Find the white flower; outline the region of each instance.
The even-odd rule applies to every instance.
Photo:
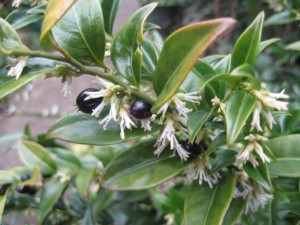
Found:
[[[28,57],[20,57],[16,60],[17,64],[13,67],[12,66],[8,72],[8,76],[15,76],[16,78],[16,80],[18,80],[23,71],[23,70],[26,66],[28,61]]]
[[[62,92],[64,96],[64,97],[68,97],[66,96],[71,95],[71,90],[72,76],[66,76],[65,80],[64,81],[64,85],[62,91]]]
[[[245,214],[248,214],[249,211],[256,212],[260,206],[261,207],[264,208],[268,202],[269,201],[273,199],[273,196],[269,194],[265,193],[265,192],[261,186],[255,186],[250,194],[248,195],[245,210]]]
[[[110,110],[109,114],[100,121],[99,124],[104,124],[103,129],[105,130],[108,123],[112,120],[117,121],[118,111],[119,111],[120,103],[121,102],[119,98],[114,94],[110,99]],[[103,107],[106,105],[107,104],[102,102],[98,107],[99,107],[98,110],[97,115],[99,115],[99,109],[101,112],[103,108],[101,110],[100,106]],[[93,113],[96,112],[97,108],[93,111]]]
[[[261,104],[262,103],[258,102],[257,101],[256,106],[253,113],[253,118],[251,123],[251,127],[250,131],[251,131],[255,128],[257,129],[255,130],[262,131],[262,129],[260,123],[260,114],[262,109],[261,108]]]
[[[249,144],[242,150],[237,154],[236,159],[236,163],[239,165],[244,164],[248,161],[250,161],[252,163],[253,167],[255,167],[259,164],[258,163],[256,160],[254,154],[253,156],[253,151],[262,159],[263,163],[268,162],[272,161],[271,160],[263,151],[263,149],[261,145],[260,145],[258,141],[264,141],[268,140],[264,137],[263,136],[250,134],[249,136],[245,137],[246,138],[244,139],[249,141]]]
[[[136,126],[132,120],[130,118],[128,112],[124,108],[120,108],[119,113],[119,117],[118,121],[120,126],[121,132],[120,131],[120,136],[124,141],[125,137],[125,133],[124,132],[125,128],[130,129],[131,131],[132,127],[136,127]]]
[[[173,155],[171,156],[175,156],[175,152],[176,150],[181,159],[186,161],[188,159],[189,155],[189,154],[186,150],[182,148],[178,141],[176,137],[176,134],[175,123],[172,118],[168,117],[165,123],[165,126],[163,131],[158,138],[154,146],[157,147],[156,152],[155,150],[154,154],[159,156],[166,147],[170,144],[170,149],[173,150]]]
[[[22,2],[22,0],[14,0],[12,4],[12,7],[18,8]]]
[[[210,176],[208,171],[210,168],[211,167],[208,161],[209,160],[204,157],[206,156],[203,156],[199,159],[192,165],[186,170],[187,178],[187,179],[190,184],[193,180],[197,180],[199,181],[199,185],[202,185],[203,181],[207,183],[208,183],[209,187],[213,189],[213,185],[216,184],[221,177],[219,173],[215,173],[211,175]]]
[[[274,108],[280,111],[283,110],[288,110],[287,106],[289,102],[285,102],[277,100],[278,99],[288,99],[289,97],[288,95],[284,94],[283,95],[284,91],[283,89],[282,92],[278,93],[271,93],[265,90],[252,90],[252,93],[261,101],[263,105],[267,107]]]

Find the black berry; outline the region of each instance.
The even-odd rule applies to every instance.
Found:
[[[4,195],[7,189],[10,185],[11,184],[1,184],[0,187],[0,195]]]
[[[183,140],[185,141],[181,141],[180,144],[182,147],[183,148],[189,153],[191,153],[188,155],[192,158],[195,158],[200,155],[203,151],[204,150],[202,146],[199,144],[191,143],[187,140]]]
[[[89,96],[84,92],[96,92],[100,90],[93,88],[88,88],[84,90],[77,96],[76,103],[80,111],[81,111],[84,113],[91,114],[96,107],[101,103],[103,99],[102,97],[93,99],[84,100],[84,99]]]
[[[130,114],[134,117],[138,119],[145,119],[151,117],[152,113],[151,112],[152,105],[142,100],[136,100],[131,104],[130,109]]]
[[[18,187],[17,190],[19,193],[33,195],[37,192],[37,189],[35,187],[29,186],[20,186],[22,187]],[[30,179],[32,177],[28,174],[23,174],[20,179],[22,180],[20,181],[25,181]]]
[[[32,177],[28,174],[23,174],[20,179],[22,180],[20,181],[25,181],[30,179]]]

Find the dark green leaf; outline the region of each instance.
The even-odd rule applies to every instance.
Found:
[[[91,169],[87,170],[81,170],[77,175],[75,180],[76,186],[78,190],[79,193],[84,196],[88,196],[88,190],[90,183],[94,177],[95,173],[95,169]]]
[[[217,60],[223,59],[226,55],[211,55],[209,56],[205,56],[207,57],[200,58],[200,61],[204,62],[208,64],[210,64]]]
[[[234,225],[235,223],[235,222],[243,212],[246,205],[247,201],[242,198],[233,198],[227,211],[223,221],[222,224],[223,225]]]
[[[51,50],[55,49],[53,45],[53,37],[51,32],[52,28],[56,25],[65,14],[72,6],[77,0],[67,0],[61,1],[53,0],[49,0],[48,3],[45,14],[45,17],[43,21],[40,39],[40,44],[43,48],[47,50]]]
[[[31,24],[40,20],[44,17],[44,14],[42,12],[34,13],[29,13],[29,10],[27,9],[17,9],[10,13],[6,19],[6,21],[10,23],[14,29],[19,29]],[[44,7],[45,5],[41,6]]]
[[[226,145],[226,133],[224,132],[222,133],[220,133],[211,143],[208,147],[207,153],[210,154],[216,150],[220,147]]]
[[[96,215],[94,215],[91,208],[87,208],[87,209],[84,215],[83,221],[83,225],[97,225]]]
[[[266,142],[267,147],[268,146],[275,156],[276,160],[268,164],[268,169],[269,167],[270,174],[279,176],[288,177],[300,177],[300,136],[300,134],[293,135],[283,136],[276,138],[270,140]]]
[[[141,50],[143,54],[143,59],[142,57],[143,62],[142,66],[148,73],[153,74],[156,67],[158,55],[157,56],[157,52],[153,44],[153,43],[148,40],[146,40],[142,43],[141,48]]]
[[[33,168],[34,166],[38,166],[44,174],[53,174],[56,170],[56,165],[52,158],[49,155],[49,154],[46,149],[42,146],[36,143],[31,141],[21,140],[18,144],[18,151],[21,158],[25,164],[29,167]]]
[[[152,132],[146,132],[142,129],[138,128],[131,131],[126,129],[125,134],[125,138],[123,141],[120,136],[120,129],[118,123],[114,122],[109,123],[105,130],[103,129],[103,125],[98,124],[100,120],[90,115],[77,112],[71,112],[58,120],[49,130],[47,136],[49,138],[56,138],[70,142],[76,143],[96,145],[108,145],[122,142],[131,140],[148,135],[149,134],[158,130],[158,127],[152,127]]]
[[[248,163],[243,167],[245,171],[249,176],[252,179],[257,183],[267,190],[270,191],[272,190],[272,187],[268,171],[267,165],[260,161],[258,166],[255,168],[249,163]]]
[[[258,53],[261,36],[264,17],[264,13],[262,12],[261,12],[252,23],[244,32],[239,38],[236,43],[233,50],[231,58],[231,70],[235,69],[236,68],[241,65],[246,63],[252,66],[254,66],[255,60]]]
[[[72,151],[60,148],[48,148],[49,153],[51,157],[52,158],[53,158],[57,165],[61,170],[66,170],[64,169],[71,170],[77,170],[82,167],[81,163],[79,159]]]
[[[147,141],[133,147],[127,151],[122,153],[110,162],[105,171],[104,180],[104,187],[110,190],[137,190],[149,188],[157,185],[176,175],[189,165],[189,163],[181,161],[178,156],[174,157],[170,157],[170,152],[166,149],[163,154],[159,156],[159,157],[153,154],[155,148],[153,147],[155,142],[153,141]]]
[[[212,164],[212,166],[210,170],[211,175],[212,174],[219,171],[220,170],[225,167],[233,164],[234,163],[236,158],[235,157],[237,153],[238,152],[231,150],[227,149],[225,150],[220,150],[216,152],[216,156]]]
[[[145,21],[149,14],[153,11],[157,4],[156,2],[151,4],[147,5],[140,9],[132,15],[129,19],[121,28],[116,35],[112,43],[111,56],[112,61],[116,69],[128,80],[134,85],[138,86],[140,81],[140,74],[137,69],[133,68],[138,66],[139,62],[135,56],[136,53],[139,48],[139,46],[143,41],[144,37],[143,36],[143,26]]]
[[[225,176],[211,189],[207,183],[205,183],[200,186],[198,182],[194,182],[191,186],[186,197],[184,211],[184,225],[214,225],[221,224],[232,199],[234,191],[236,180],[234,173],[231,172]]]
[[[236,91],[231,97],[228,102],[226,106],[226,111],[225,116],[226,122],[227,140],[227,144],[228,146],[232,146],[240,133],[245,124],[246,121],[250,115],[255,106],[256,101],[255,97],[247,93],[248,92]]]
[[[93,63],[105,67],[104,61],[105,46],[106,38],[105,40],[104,22],[103,18],[101,5],[99,0],[78,0],[59,22],[54,26],[52,31],[55,39],[57,43],[75,58],[82,62],[89,63]]]
[[[2,221],[2,217],[5,205],[7,194],[7,190],[6,193],[4,195],[0,195],[0,224],[2,224],[1,221]]]
[[[120,4],[120,0],[102,0],[101,6],[102,4],[103,14],[104,20],[105,30],[108,34],[112,35],[113,31],[113,27],[117,12]]]
[[[58,178],[57,178],[50,181],[45,185],[44,185],[41,196],[41,200],[38,208],[39,216],[39,224],[41,225],[46,217],[60,197],[68,184],[68,182],[63,182]]]
[[[214,66],[214,69],[216,73],[229,73],[230,71],[231,59],[231,55],[228,55],[226,56]]]
[[[197,61],[199,57],[214,40],[230,27],[234,24],[234,20],[227,18],[223,18],[190,25],[179,29],[168,37],[164,45],[159,58],[153,81],[155,92],[159,95],[155,104],[152,108],[153,113],[157,112],[160,107],[172,97],[183,82]]]
[[[198,111],[190,115],[189,118],[187,126],[188,130],[189,138],[190,142],[193,143],[198,133],[208,119],[212,116],[214,109],[214,108],[210,109],[206,109]]]

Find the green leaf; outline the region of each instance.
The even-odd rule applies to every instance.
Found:
[[[216,152],[216,156],[212,164],[212,166],[210,170],[211,175],[212,174],[219,171],[220,170],[225,167],[231,165],[235,162],[236,158],[235,157],[237,153],[237,152],[233,150],[226,149],[224,150],[220,150]]]
[[[63,182],[58,178],[57,178],[50,181],[44,185],[41,196],[41,200],[38,208],[39,218],[39,225],[43,224],[43,222],[46,217],[60,197],[68,184],[68,182]]]
[[[78,60],[84,63],[90,63],[106,67],[103,61],[104,60],[105,46],[106,40],[105,38],[104,23],[100,1],[101,0],[78,0],[72,7],[57,24],[52,28],[53,36],[56,42],[63,48],[73,57]]]
[[[38,166],[44,174],[53,174],[56,170],[56,165],[52,158],[49,155],[49,154],[46,149],[42,146],[36,143],[31,141],[22,140],[18,142],[18,151],[20,156],[22,160],[28,167],[33,168],[34,166]]]
[[[268,46],[280,40],[280,38],[274,38],[264,41],[262,41],[259,46],[259,53],[260,53],[265,50]]]
[[[53,45],[54,42],[51,30],[60,20],[65,14],[72,6],[77,0],[67,0],[61,1],[53,0],[49,0],[48,3],[45,14],[45,17],[43,21],[41,32],[40,40],[40,44],[43,48],[47,50],[51,50],[55,49]]]
[[[300,135],[296,134],[292,135],[283,136],[276,138],[270,140],[265,143],[270,149],[276,157],[276,161],[271,161],[271,163],[267,164],[269,171],[271,175],[287,177],[300,177]]]
[[[251,178],[257,183],[261,185],[264,188],[269,191],[273,190],[272,189],[271,181],[269,175],[267,165],[260,161],[258,166],[254,168],[253,167],[250,163],[245,164],[243,168],[244,168],[245,171],[249,176]]]
[[[181,161],[178,156],[174,157],[170,157],[170,152],[166,150],[159,157],[153,154],[155,148],[153,147],[155,143],[154,141],[147,141],[133,147],[126,152],[122,153],[110,162],[106,168],[104,178],[104,187],[110,190],[138,190],[153,187],[163,182],[176,175],[189,165],[189,163]]]
[[[158,61],[153,81],[155,92],[159,95],[156,102],[152,108],[152,112],[154,113],[166,102],[174,95],[191,70],[201,54],[202,54],[211,43],[225,31],[234,24],[235,20],[228,18],[224,18],[193,24],[179,29],[168,37],[164,45]]]
[[[143,59],[143,63],[142,65],[145,70],[152,75],[153,74],[156,67],[158,57],[157,52],[153,44],[153,43],[148,40],[144,40],[144,41],[141,46],[141,50],[143,55],[142,61]]]
[[[62,170],[77,170],[82,167],[81,163],[79,159],[72,151],[60,148],[47,148],[50,155],[54,160],[59,168]]]
[[[188,192],[185,200],[184,213],[184,225],[213,225],[222,224],[223,219],[232,199],[234,191],[236,180],[234,173],[232,171],[226,175],[212,188],[211,189],[207,183],[201,184],[200,186],[198,182],[194,182],[191,186]]]
[[[300,51],[300,41],[295,41],[297,42],[294,42],[286,46],[285,47],[286,50],[289,50]]]
[[[298,15],[294,12],[286,10],[287,11],[284,11],[274,14],[268,18],[266,20],[264,26],[276,25],[280,25],[292,23],[298,21],[299,21],[299,17],[296,16]]]
[[[225,116],[226,122],[227,140],[227,144],[228,146],[232,146],[243,128],[246,121],[250,115],[255,106],[256,100],[256,98],[250,94],[246,93],[248,92],[236,91],[231,97],[227,103]]]
[[[214,69],[216,73],[229,73],[230,71],[231,58],[231,54],[230,54],[226,56],[214,66]]]
[[[247,201],[242,198],[233,198],[227,211],[225,215],[224,219],[222,223],[222,225],[234,225],[235,223],[235,222],[243,212],[246,205]]]
[[[0,47],[7,51],[14,49],[23,50],[28,50],[28,49],[22,42],[18,34],[15,30],[8,22],[1,18],[0,19]]]
[[[213,140],[208,147],[207,154],[210,154],[217,150],[220,147],[226,145],[226,133],[224,132],[222,133],[221,133]]]
[[[187,127],[188,128],[189,140],[192,144],[193,143],[198,133],[205,123],[212,115],[214,111],[215,108],[211,108],[213,109],[206,109],[195,112],[189,116]]]
[[[2,221],[2,217],[5,206],[5,204],[7,196],[7,190],[6,193],[4,195],[0,195],[0,224],[2,224],[1,221]]]
[[[90,183],[92,180],[95,174],[95,169],[91,169],[87,170],[81,170],[77,175],[75,180],[76,186],[78,190],[79,193],[84,196],[88,196],[88,190]]]
[[[232,70],[241,65],[246,63],[252,66],[254,66],[255,60],[258,53],[261,36],[264,17],[264,13],[262,11],[255,19],[252,23],[244,32],[239,38],[236,43],[233,50],[231,58],[231,70]]]
[[[123,76],[134,85],[138,86],[140,82],[140,73],[138,69],[136,69],[137,66],[141,67],[140,58],[136,58],[135,55],[140,45],[143,41],[143,28],[145,20],[154,9],[158,3],[153,3],[143,7],[134,13],[129,19],[121,28],[116,35],[113,41],[111,51],[111,58],[114,66],[121,74]]]
[[[96,215],[94,215],[92,210],[89,206],[89,209],[88,207],[84,215],[83,221],[83,225],[95,225],[99,224],[97,222]]]
[[[108,145],[118,143],[135,139],[141,137],[145,136],[158,130],[158,127],[153,126],[151,132],[146,132],[142,129],[138,128],[131,130],[125,130],[125,138],[123,141],[120,136],[120,129],[118,123],[114,122],[110,122],[104,131],[103,126],[99,124],[99,118],[96,118],[90,115],[77,112],[72,112],[67,114],[58,120],[49,130],[47,136],[48,138],[59,139],[74,143],[86,144],[95,145]]]
[[[26,9],[16,9],[7,16],[6,21],[9,22],[14,29],[19,29],[31,24],[40,20],[44,17],[44,12],[30,13],[30,10]],[[43,5],[38,8],[43,8],[46,6],[44,5]]]
[[[103,14],[104,20],[105,30],[108,34],[112,35],[113,31],[113,27],[117,12],[120,5],[120,0],[102,0],[101,6],[102,4]]]

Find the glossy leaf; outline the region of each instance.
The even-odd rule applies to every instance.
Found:
[[[198,133],[208,119],[212,116],[214,109],[214,108],[210,109],[206,109],[198,111],[190,115],[188,120],[187,129],[188,127],[189,140],[192,144],[193,143]]]
[[[243,198],[239,197],[241,198],[233,198],[227,211],[223,221],[222,224],[223,225],[234,225],[235,223],[235,222],[243,212],[247,202]]]
[[[298,15],[297,17],[297,13],[290,11],[287,10],[274,14],[268,18],[267,18],[265,22],[265,26],[276,25],[280,25],[292,23],[300,20],[299,17]]]
[[[143,65],[143,69],[145,69],[148,73],[153,74],[156,67],[157,61],[157,57],[158,59],[157,53],[153,44],[153,43],[148,40],[144,40],[144,41],[141,46],[141,50],[143,54],[143,59],[142,57],[143,62],[142,67]]]
[[[157,126],[153,128],[151,132],[146,132],[142,129],[125,130],[125,138],[123,141],[120,136],[120,129],[118,123],[114,122],[109,123],[104,131],[103,126],[99,124],[99,119],[96,118],[90,115],[77,112],[72,112],[67,114],[58,120],[49,130],[47,136],[49,138],[59,139],[74,143],[86,144],[95,145],[108,145],[122,142],[131,140],[148,135],[149,134],[158,130]]]
[[[197,182],[195,182],[191,185],[186,197],[185,201],[184,212],[184,225],[213,225],[222,224],[223,219],[232,199],[234,191],[236,180],[234,173],[231,172],[225,176],[224,175],[220,181],[211,189],[207,183],[201,185]]]
[[[22,42],[18,34],[15,30],[8,22],[1,18],[0,19],[0,47],[8,51],[13,49],[24,50],[28,50],[28,49]]]
[[[178,156],[174,157],[170,157],[171,152],[166,149],[159,157],[153,154],[155,150],[154,146],[155,142],[153,141],[147,141],[133,147],[126,152],[122,153],[110,162],[106,168],[104,178],[104,187],[110,190],[138,190],[153,187],[163,182],[176,175],[189,165],[189,163],[182,161]]]
[[[255,19],[252,23],[244,32],[239,38],[236,43],[233,50],[231,58],[231,70],[235,69],[236,68],[241,65],[246,63],[252,66],[254,66],[255,60],[258,53],[261,36],[264,17],[264,13],[262,11]]]
[[[22,140],[18,142],[18,151],[21,158],[24,163],[29,167],[31,167],[38,166],[44,174],[53,174],[56,170],[56,165],[52,158],[49,155],[46,149],[42,146],[36,143],[31,141]]]
[[[267,165],[262,162],[261,162],[258,164],[260,165],[255,168],[250,164],[249,163],[245,164],[243,168],[244,168],[245,172],[249,175],[250,178],[259,184],[266,189],[266,190],[271,191],[272,189],[271,181],[269,175]]]
[[[300,137],[299,133],[294,135],[283,136],[276,138],[272,139],[266,142],[266,144],[270,149],[277,159],[268,164],[270,174],[278,176],[289,177],[300,177]]]
[[[234,163],[236,159],[235,155],[236,157],[237,152],[233,150],[226,149],[224,150],[220,150],[216,152],[216,156],[213,162],[211,167],[210,172],[212,174],[219,171],[220,170],[225,167],[230,165],[234,164]]]
[[[221,133],[213,140],[208,147],[207,153],[210,154],[217,150],[220,147],[226,145],[226,133],[224,132],[222,133]]]
[[[226,122],[227,140],[227,144],[228,146],[232,146],[243,128],[246,121],[250,115],[255,106],[256,101],[255,97],[247,93],[248,92],[236,91],[231,97],[227,103],[225,116]]]
[[[46,217],[60,197],[68,184],[68,182],[63,182],[58,178],[54,179],[53,179],[46,184],[43,188],[41,196],[41,200],[38,208],[39,216],[39,225],[43,224],[43,222]]]
[[[297,42],[294,42],[286,46],[285,47],[286,50],[289,50],[300,51],[300,41],[295,41]]]
[[[230,54],[226,56],[214,66],[214,69],[216,73],[229,73],[230,71],[231,58],[231,54]]]
[[[209,56],[205,56],[207,57],[200,58],[200,61],[210,64],[216,61],[216,60],[220,60],[224,58],[226,55],[211,55]]]
[[[78,0],[57,24],[52,31],[55,41],[63,48],[73,57],[81,62],[99,65],[105,67],[104,60],[105,47],[106,39],[105,40],[104,22],[100,0]]]
[[[112,35],[113,31],[113,27],[117,12],[120,5],[120,0],[102,0],[101,6],[102,4],[103,14],[104,20],[105,30],[108,34]]]
[[[58,148],[47,148],[51,158],[53,158],[57,165],[61,170],[66,170],[64,169],[71,170],[77,170],[82,167],[81,163],[79,159],[72,151],[64,149]]]
[[[259,53],[260,53],[265,50],[268,46],[280,40],[279,38],[274,38],[264,41],[262,41],[259,46]]]
[[[44,13],[40,12],[36,13],[30,13],[28,9],[17,9],[15,10],[7,16],[6,21],[9,22],[14,29],[19,29],[25,27],[30,24],[31,24],[40,20],[44,17]],[[41,6],[44,7],[44,6],[45,5]]]
[[[158,3],[153,3],[143,7],[134,13],[129,19],[121,28],[115,36],[112,44],[111,53],[111,57],[113,64],[118,71],[128,80],[134,85],[138,86],[140,82],[140,74],[138,69],[136,68],[137,66],[141,67],[140,58],[135,56],[135,55],[139,48],[139,46],[143,41],[143,29],[144,23],[149,14],[153,11],[157,4]]]
[[[4,195],[0,195],[0,224],[2,224],[1,221],[2,221],[2,217],[5,206],[5,204],[7,196],[7,190],[6,193]]]
[[[60,20],[65,14],[72,6],[77,0],[67,0],[61,1],[53,0],[49,0],[48,3],[45,14],[45,17],[43,21],[42,26],[40,40],[40,44],[44,49],[48,50],[52,50],[54,49],[53,42],[53,38],[51,30]]]
[[[158,99],[152,108],[152,112],[154,113],[175,94],[178,89],[197,61],[199,57],[213,41],[234,24],[235,20],[228,18],[223,18],[194,24],[184,27],[176,31],[167,38],[159,58],[153,81],[155,91],[158,95]]]

